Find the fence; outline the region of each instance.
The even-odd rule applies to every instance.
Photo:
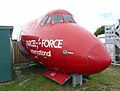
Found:
[[[19,48],[16,40],[13,40],[12,43],[13,43],[14,53],[14,58],[13,62],[14,64],[27,62],[27,59],[23,56],[19,50]]]

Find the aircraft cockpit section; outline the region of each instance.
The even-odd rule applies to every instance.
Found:
[[[70,14],[66,14],[62,13],[64,14],[60,13],[55,14],[47,15],[41,20],[40,25],[52,24],[61,23],[75,23],[75,20],[74,20],[72,15]]]
[[[50,71],[45,71],[44,75],[59,83],[63,84],[70,76],[70,74],[90,75],[93,74],[98,73],[102,71],[108,67],[111,63],[111,59],[107,51],[101,42],[94,36],[76,23],[74,19],[72,14],[65,10],[56,10],[49,12],[40,18],[30,22],[30,23],[25,24],[25,26],[23,26],[19,35],[18,42],[18,47],[19,45],[21,51],[29,58],[36,61],[37,63],[47,67]],[[63,81],[61,82],[60,78],[66,78],[61,80]]]

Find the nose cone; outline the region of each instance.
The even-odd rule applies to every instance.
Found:
[[[88,64],[90,64],[89,67],[91,69],[89,69],[91,73],[92,74],[97,73],[104,70],[105,69],[111,64],[111,59],[107,51],[104,46],[100,44],[96,44],[89,52],[88,57],[90,63]]]

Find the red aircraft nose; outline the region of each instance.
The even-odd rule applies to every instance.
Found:
[[[90,71],[89,72],[93,73],[97,73],[107,68],[111,63],[111,59],[107,51],[104,46],[105,45],[100,46],[102,45],[98,43],[99,44],[97,44],[90,50],[88,56],[90,64],[89,62],[90,65],[89,66],[90,70],[89,68]]]

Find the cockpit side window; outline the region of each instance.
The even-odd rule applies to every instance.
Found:
[[[50,24],[51,18],[51,17],[50,15],[47,19],[46,23],[44,24]]]
[[[46,16],[40,23],[40,25],[44,25],[49,16]]]
[[[64,20],[68,22],[75,22],[72,16],[73,15],[67,14],[63,14]]]
[[[59,22],[63,22],[61,14],[54,14],[52,18],[52,24],[58,23]]]

